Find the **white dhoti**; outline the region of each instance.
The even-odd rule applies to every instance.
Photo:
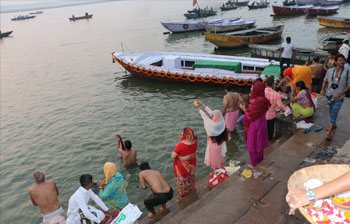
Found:
[[[44,215],[41,216],[43,216],[43,220],[42,224],[64,224],[66,223],[66,219],[63,208],[61,207],[60,207],[54,211]]]

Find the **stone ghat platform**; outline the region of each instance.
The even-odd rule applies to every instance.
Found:
[[[257,178],[244,179],[237,173],[234,174],[215,188],[211,190],[208,185],[208,176],[197,182],[197,191],[190,194],[177,203],[175,197],[168,205],[168,210],[152,219],[146,217],[139,221],[139,223],[146,224],[151,224],[155,223],[160,224],[178,224],[182,223],[187,224],[197,223],[206,224],[216,223],[217,224],[230,224],[234,223],[241,224],[288,224],[309,223],[298,213],[292,217],[288,215],[289,207],[285,201],[285,197],[287,193],[287,182],[291,174],[295,171],[303,167],[309,166],[314,164],[304,162],[304,158],[318,158],[319,153],[327,150],[341,148],[350,137],[350,100],[346,99],[338,118],[338,127],[333,137],[333,140],[329,142],[325,140],[326,131],[315,132],[312,130],[306,134],[301,130],[297,131],[292,135],[283,135],[266,149],[264,160],[253,171],[263,173]],[[328,125],[328,108],[325,100],[321,97],[314,121],[326,128]],[[350,148],[348,143],[341,151],[342,155],[340,159],[350,160]],[[318,160],[317,164],[328,163],[336,163],[340,161],[328,159]],[[247,153],[241,158],[241,162],[247,164],[249,160]]]

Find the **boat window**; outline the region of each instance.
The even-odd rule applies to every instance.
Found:
[[[254,67],[252,66],[243,66],[243,70],[250,71],[254,71]]]
[[[261,67],[256,67],[256,71],[257,71],[261,72],[265,69]]]
[[[161,67],[163,64],[163,60],[161,60],[156,62],[155,62],[150,65]]]
[[[195,62],[196,61],[185,61],[185,67],[192,67]]]

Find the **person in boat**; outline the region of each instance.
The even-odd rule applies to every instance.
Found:
[[[303,119],[307,118],[312,117],[314,113],[315,107],[310,94],[304,82],[305,81],[299,81],[296,83],[297,95],[291,97],[291,102],[292,102],[291,106],[294,119],[295,118]]]
[[[196,154],[198,142],[197,143],[197,138],[194,133],[193,129],[186,127],[183,131],[179,133],[181,137],[180,141],[176,145],[171,155],[172,159],[173,159],[174,169],[175,182],[176,182],[178,198],[179,200],[188,194],[195,190],[196,162]]]
[[[291,37],[287,37],[285,42],[281,45],[280,49],[280,53],[281,57],[280,60],[280,66],[281,72],[283,72],[283,68],[284,64],[287,64],[287,67],[291,67],[290,66],[292,60],[295,56],[295,46],[292,42],[291,44]]]
[[[325,71],[329,71],[327,70],[336,66],[335,59],[336,54],[337,56],[337,52],[334,50],[329,50],[328,53],[328,55],[324,63],[324,67]]]
[[[338,54],[335,58],[336,63],[336,67],[328,70],[324,79],[321,94],[327,97],[328,102],[330,118],[330,125],[327,130],[327,139],[331,141],[333,131],[338,127],[336,123],[338,114],[341,108],[344,101],[344,94],[350,91],[350,73],[349,69],[345,68],[345,58],[342,54]]]
[[[251,96],[249,101],[249,105],[247,108],[244,104],[240,104],[240,109],[245,112],[244,121],[244,130],[246,141],[246,146],[249,153],[250,159],[250,165],[248,166],[254,167],[263,160],[264,149],[268,144],[268,134],[266,116],[267,111],[271,105],[269,101],[265,96],[265,84],[259,81],[255,81],[252,87],[251,92]]]
[[[117,171],[117,165],[114,163],[110,162],[106,162],[104,165],[103,169],[105,177],[104,178],[101,182],[99,186],[99,194],[100,198],[104,201],[108,208],[108,209],[118,211],[122,210],[128,203],[128,197],[126,191],[126,182],[124,179],[123,175],[121,173]]]
[[[60,224],[64,224],[66,219],[64,211],[58,198],[59,193],[55,181],[45,181],[45,176],[43,172],[39,171],[35,171],[32,175],[36,183],[36,184],[28,189],[28,191],[31,201],[34,206],[38,206],[42,215],[43,219],[43,224],[49,224],[53,223]]]
[[[75,18],[74,14],[73,13],[72,18]]]
[[[86,11],[85,16],[88,16],[88,13]]]
[[[104,203],[92,190],[94,186],[93,179],[92,175],[88,174],[83,174],[85,175],[81,175],[79,180],[81,185],[73,194],[70,198],[68,204],[68,210],[67,214],[68,216],[67,220],[67,224],[78,224],[82,223],[86,219],[96,223],[100,223],[105,217],[104,213],[108,213],[109,211],[108,207]],[[91,198],[103,211],[97,209],[88,204]]]
[[[233,86],[229,84],[225,85],[224,90],[226,94],[223,99],[223,108],[222,112],[225,117],[225,123],[228,134],[230,137],[230,133],[234,132],[236,123],[239,116],[239,96],[237,93],[233,93],[232,90],[233,90]]]
[[[293,189],[289,191],[286,197],[286,201],[290,208],[289,215],[294,214],[296,209],[297,209],[310,204],[315,201],[322,199],[339,194],[345,192],[350,191],[350,170],[342,175],[324,184],[323,185],[307,191],[303,189]]]
[[[276,108],[278,108],[283,111],[290,109],[282,103],[282,98],[281,94],[280,94],[273,89],[274,85],[274,77],[270,75],[267,79],[266,84],[267,85],[264,91],[265,92],[265,96],[269,101],[271,105],[266,113],[267,126],[268,132],[268,140],[272,140],[274,135],[274,131],[276,115]]]
[[[323,64],[320,63],[320,58],[317,56],[313,58],[313,62],[312,63],[309,67],[311,68],[312,72],[312,92],[320,93],[322,87],[323,79],[325,75],[325,71],[323,67]]]
[[[225,121],[222,114],[220,110],[212,110],[207,106],[205,106],[200,100],[195,100],[193,103],[198,110],[203,120],[205,129],[207,134],[207,143],[205,157],[205,161],[204,159],[205,164],[209,166],[214,170],[221,167],[224,162],[225,154],[226,156],[227,148],[226,143],[228,139],[227,131],[225,125]]]
[[[122,138],[118,139],[118,153],[122,160],[125,167],[130,167],[136,165],[137,152],[136,151],[133,147],[132,149],[132,144],[130,140],[126,140],[123,142],[122,143],[121,139]]]
[[[160,205],[159,213],[163,212],[166,208],[166,203],[173,198],[173,190],[170,186],[166,180],[159,171],[152,170],[148,162],[144,162],[140,164],[139,182],[141,189],[145,190],[147,185],[149,186],[153,194],[144,200],[144,206],[149,210],[148,217],[153,218],[157,213],[154,207]]]

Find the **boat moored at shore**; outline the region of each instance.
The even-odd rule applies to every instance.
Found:
[[[217,46],[221,48],[233,48],[237,47],[246,46],[250,44],[267,42],[268,41],[280,38],[282,34],[284,26],[282,25],[278,26],[252,29],[226,33],[221,34],[209,33],[205,33],[206,39],[211,42]]]
[[[248,20],[240,19],[238,20],[224,21],[220,23],[213,23],[205,24],[203,25],[207,32],[219,33],[220,32],[227,32],[231,31],[242,30],[246,29],[253,28],[256,22],[256,20]]]
[[[113,62],[117,62],[129,72],[133,75],[146,78],[173,81],[179,81],[193,83],[212,84],[221,85],[230,83],[236,86],[250,86],[264,69],[268,66],[274,63],[267,59],[243,57],[205,54],[174,52],[161,52],[139,53],[129,53],[131,54],[117,53],[113,52],[112,55]]]
[[[319,24],[320,25],[333,28],[346,29],[350,29],[350,18],[336,17],[324,17],[321,16],[317,17]]]

